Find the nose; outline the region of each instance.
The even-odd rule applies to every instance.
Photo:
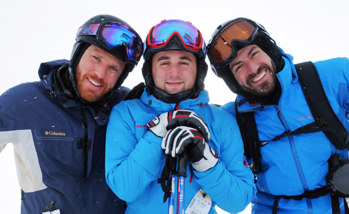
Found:
[[[94,72],[98,79],[104,79],[106,76],[108,68],[108,66],[102,64],[98,64],[100,65],[96,66]]]
[[[246,63],[246,67],[247,73],[248,75],[257,73],[258,68],[259,66],[255,63],[251,61],[246,61],[248,62],[244,62]]]
[[[180,71],[180,69],[179,65],[175,64],[172,64],[169,70],[169,75],[171,76],[175,76],[179,75]]]

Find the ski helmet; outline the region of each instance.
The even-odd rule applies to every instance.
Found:
[[[204,88],[204,80],[207,74],[208,67],[205,61],[206,53],[206,45],[201,33],[192,23],[180,20],[175,19],[171,20],[164,20],[151,28],[144,42],[145,47],[144,50],[144,63],[142,69],[142,73],[146,84],[146,88],[148,93],[167,103],[176,103],[189,98],[197,97]],[[193,88],[187,91],[181,92],[174,94],[169,94],[155,87],[152,72],[152,58],[155,53],[170,50],[179,50],[193,53],[197,61],[197,73],[195,83]]]
[[[246,96],[250,96],[251,94],[243,90],[235,78],[228,65],[236,57],[239,50],[249,45],[254,44],[263,50],[271,59],[275,65],[277,72],[281,71],[284,65],[284,61],[282,58],[282,54],[275,42],[269,35],[269,34],[264,27],[256,22],[246,18],[238,18],[236,19],[230,20],[218,26],[212,35],[212,36],[207,47],[208,55],[213,72],[219,77],[223,79],[227,85],[234,93]]]
[[[105,95],[102,99],[103,100],[111,96],[111,94],[119,88],[128,75],[138,63],[143,52],[143,43],[141,38],[135,30],[128,24],[124,21],[114,16],[108,15],[96,15],[85,22],[78,30],[73,48],[69,68],[70,66],[70,79],[77,94],[82,101],[86,103],[90,103],[87,101],[82,99],[78,93],[77,89],[76,70],[78,64],[83,54],[90,45],[93,45],[103,50],[116,57],[125,63],[125,67],[122,73],[118,79],[112,91]]]

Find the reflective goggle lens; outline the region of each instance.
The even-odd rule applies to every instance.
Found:
[[[190,23],[179,20],[169,20],[162,22],[154,27],[152,31],[150,41],[151,45],[153,45],[157,47],[160,46],[165,45],[169,38],[171,38],[174,33],[176,32],[182,39],[184,43],[184,45],[194,48],[195,47],[201,47],[202,43],[201,35],[200,34],[197,28],[196,28],[192,25]]]
[[[141,56],[142,52],[142,47],[143,49],[141,38],[127,27],[119,24],[111,23],[113,24],[107,24],[103,26],[100,32],[100,34],[103,39],[107,44],[109,48],[112,48],[123,44],[127,44],[127,50],[128,58],[131,59],[138,58]]]
[[[100,24],[90,24],[88,25],[84,25],[79,28],[77,33],[76,37],[84,35],[96,35],[97,32]]]
[[[138,61],[142,53],[143,47],[141,39],[135,32],[126,26],[115,23],[111,23],[103,25],[98,36],[97,33],[98,29],[100,26],[100,24],[93,24],[81,26],[78,31],[78,36],[85,35],[95,35],[107,45],[109,49],[122,45],[126,46],[127,55],[129,60],[133,60]]]
[[[231,45],[233,40],[244,41],[248,41],[253,37],[257,30],[257,28],[245,20],[237,20],[235,21],[230,23],[222,29],[220,31],[213,39],[210,51],[210,53],[213,58],[218,64],[229,58],[234,50],[236,52]]]

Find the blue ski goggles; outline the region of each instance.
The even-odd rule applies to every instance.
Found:
[[[102,43],[106,48],[111,49],[121,46],[126,46],[126,52],[128,60],[134,62],[138,62],[143,52],[143,43],[141,37],[132,29],[127,26],[117,23],[106,23],[104,24],[92,24],[84,25],[79,28],[77,33],[77,37],[80,36],[96,36],[97,40],[102,42]]]

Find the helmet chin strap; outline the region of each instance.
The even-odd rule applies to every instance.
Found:
[[[180,92],[175,94],[171,94],[164,92],[166,91],[161,90],[156,87],[153,87],[152,92],[154,96],[155,97],[160,100],[166,103],[177,103],[187,99],[192,98],[195,93],[195,87],[187,91]]]

